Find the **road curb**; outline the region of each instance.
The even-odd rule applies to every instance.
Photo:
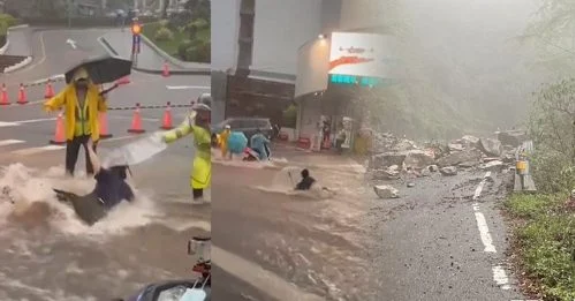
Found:
[[[179,75],[211,75],[211,69],[206,69],[194,68],[196,69],[178,70],[174,70],[170,71],[170,74]],[[116,57],[120,57],[116,50],[112,47],[105,37],[102,36],[98,38],[98,41],[102,46],[110,55]],[[139,72],[151,74],[163,74],[163,70],[159,69],[151,69],[141,68],[133,65],[132,69]]]
[[[5,74],[13,72],[23,68],[28,65],[32,62],[32,56],[27,56],[27,57],[18,63],[17,63],[14,65],[4,68],[3,73]]]
[[[192,64],[198,64],[194,62],[185,62],[175,58],[167,53],[150,40],[148,37],[143,34],[141,34],[142,40],[143,42],[159,55],[174,65],[180,68],[185,69],[199,69],[190,65]],[[211,64],[206,64],[210,70],[211,70],[211,66],[208,66]]]

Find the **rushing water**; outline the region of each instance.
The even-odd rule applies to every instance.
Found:
[[[77,218],[71,207],[56,200],[52,187],[86,195],[94,188],[95,181],[79,174],[74,178],[66,177],[62,168],[52,168],[48,170],[37,170],[17,163],[3,168],[0,172],[0,264],[0,300],[104,300],[132,293],[144,284],[169,278],[189,277],[192,260],[186,256],[185,244],[192,234],[190,218],[174,207],[155,201],[137,189],[135,202],[119,204],[109,215],[92,227],[88,227]],[[190,266],[182,266],[182,262],[189,262]]]

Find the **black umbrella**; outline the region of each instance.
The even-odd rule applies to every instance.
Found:
[[[131,74],[132,61],[110,56],[103,56],[99,57],[87,59],[76,65],[64,74],[67,83],[72,82],[76,71],[81,68],[85,69],[89,76],[91,81],[95,84],[101,84],[114,82],[122,78]]]

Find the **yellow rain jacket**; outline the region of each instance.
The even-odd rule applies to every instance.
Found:
[[[219,145],[221,150],[222,156],[223,156],[227,155],[228,151],[228,139],[231,133],[231,130],[227,129],[224,129],[218,138],[219,138]]]
[[[211,135],[210,131],[202,127],[195,125],[195,119],[196,113],[194,110],[178,127],[165,133],[163,137],[166,143],[171,143],[178,140],[183,137],[192,134],[194,138],[194,142],[196,153],[193,162],[192,171],[190,179],[190,184],[193,189],[205,189],[209,187],[211,183]]]
[[[64,107],[66,136],[66,140],[72,140],[76,133],[76,117],[80,114],[86,118],[89,129],[85,132],[91,135],[91,139],[94,141],[99,141],[100,133],[98,117],[99,112],[107,112],[107,104],[104,97],[99,95],[100,92],[98,86],[90,84],[87,91],[85,104],[84,108],[80,108],[74,84],[69,84],[60,92],[55,96],[44,103],[44,109],[48,112],[57,111]]]

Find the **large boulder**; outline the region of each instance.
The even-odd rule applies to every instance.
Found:
[[[413,169],[419,170],[427,166],[431,165],[435,163],[434,153],[431,151],[416,150],[412,150],[407,153],[403,163],[405,167],[410,167]]]
[[[504,164],[501,160],[494,160],[481,165],[480,168],[486,171],[499,172],[501,172],[505,165]]]
[[[479,145],[479,149],[489,156],[499,157],[501,155],[502,147],[501,143],[499,140],[490,138],[482,138],[480,141]]]
[[[516,147],[520,146],[524,141],[528,140],[528,138],[525,132],[520,130],[510,130],[512,131],[508,131],[500,132],[498,135],[498,139],[503,145],[507,145],[511,146]]]
[[[480,139],[474,136],[468,135],[466,135],[461,138],[463,144],[467,145],[465,146],[469,146],[473,147],[477,146],[480,140]]]
[[[440,173],[445,176],[452,176],[457,175],[457,168],[453,166],[448,166],[440,169]]]
[[[475,162],[479,163],[480,158],[482,157],[482,152],[475,150],[463,150],[465,151],[453,152],[448,155],[437,160],[436,163],[439,167],[454,166],[464,163]]]
[[[403,139],[393,146],[393,150],[396,151],[407,151],[416,149],[417,147],[415,143],[415,142],[405,139]]]
[[[402,166],[404,161],[407,156],[408,152],[404,151],[405,152],[387,152],[375,155],[372,158],[372,168],[379,169],[384,169],[390,166],[395,165]]]
[[[462,151],[464,150],[464,146],[460,143],[449,143],[447,146],[450,151]]]
[[[393,187],[388,185],[378,185],[373,188],[375,192],[378,197],[383,199],[398,198],[399,196],[399,191]]]

